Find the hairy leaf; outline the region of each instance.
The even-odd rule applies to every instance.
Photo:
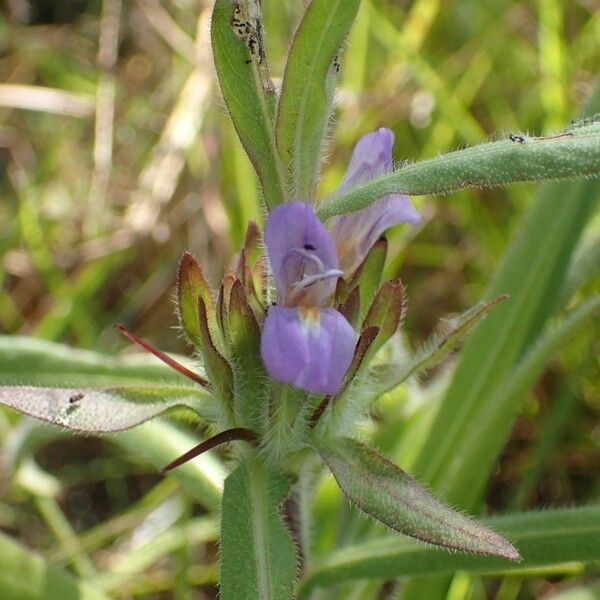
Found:
[[[214,59],[221,90],[231,118],[242,143],[257,172],[267,206],[273,206],[285,200],[286,196],[283,176],[275,141],[273,128],[274,108],[276,100],[275,90],[269,77],[266,57],[264,51],[263,28],[259,0],[216,0],[211,25],[211,37]]]
[[[508,297],[501,296],[489,302],[481,302],[453,319],[444,320],[445,331],[436,333],[404,364],[390,364],[378,365],[372,369],[373,386],[371,390],[373,399],[399,385],[412,375],[423,371],[436,364],[454,348],[493,307]]]
[[[432,496],[415,480],[395,465],[373,450],[349,438],[339,438],[324,446],[318,447],[319,453],[331,470],[343,493],[366,513],[393,529],[431,544],[471,553],[496,556],[516,561],[520,558],[517,550],[502,537],[478,522],[450,509]]]
[[[325,135],[329,120],[339,65],[339,55],[341,47],[353,24],[361,0],[312,0],[297,31],[287,60],[277,118],[276,134],[278,149],[283,160],[288,166],[293,181],[292,196],[310,200],[314,197],[315,187],[321,162]]]
[[[488,187],[523,181],[538,181],[600,176],[600,120],[591,120],[586,124],[556,136],[540,137],[514,136],[510,139],[478,145],[406,166],[389,174],[352,188],[326,201],[319,212],[320,219],[356,211],[369,205],[386,194],[401,193],[416,195],[445,193],[466,187]]]
[[[278,508],[289,491],[290,481],[270,471],[263,465],[253,462],[241,464],[225,481],[222,506],[221,543],[221,597],[225,600],[288,600],[293,597],[293,591],[296,574],[296,561],[294,544],[278,513]]]
[[[127,386],[101,389],[97,388],[47,388],[27,386],[0,386],[0,403],[25,414],[74,431],[93,433],[104,433],[122,431],[140,424],[174,407],[187,407],[202,415],[205,402],[210,398],[210,394],[201,389],[176,386],[155,386]]]

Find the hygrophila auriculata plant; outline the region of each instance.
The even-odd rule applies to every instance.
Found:
[[[442,504],[409,475],[358,438],[357,425],[367,419],[374,401],[415,373],[439,361],[502,297],[481,303],[457,319],[420,352],[400,364],[388,361],[386,344],[399,332],[406,304],[402,282],[382,280],[388,247],[384,234],[390,226],[417,224],[420,218],[407,195],[443,193],[466,186],[500,185],[511,182],[597,175],[600,170],[600,124],[594,119],[578,123],[556,136],[535,138],[522,134],[393,170],[393,132],[383,126],[359,139],[342,182],[331,196],[319,202],[315,196],[343,46],[356,15],[359,0],[313,0],[306,10],[290,50],[280,91],[271,82],[264,47],[259,0],[216,0],[210,31],[217,75],[230,116],[260,180],[265,213],[264,234],[256,223],[249,223],[245,243],[214,294],[199,263],[187,252],[181,260],[177,279],[179,323],[202,365],[194,373],[120,326],[122,333],[184,375],[192,384],[85,388],[44,388],[17,386],[0,388],[0,402],[23,412],[75,431],[99,433],[125,430],[178,405],[195,410],[215,434],[164,468],[167,472],[220,444],[233,441],[231,471],[223,490],[220,556],[223,599],[293,598],[300,562],[310,556],[310,523],[284,523],[279,508],[291,497],[309,503],[319,478],[316,459],[330,470],[342,491],[360,510],[394,530],[435,545],[460,551],[520,560],[519,552],[510,542],[481,523]]]

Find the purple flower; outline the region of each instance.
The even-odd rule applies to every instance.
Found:
[[[389,227],[404,223],[417,224],[420,220],[420,215],[413,207],[408,196],[401,194],[390,194],[376,201],[368,207],[352,214],[334,217],[328,225],[336,245],[340,268],[346,275],[351,274],[360,265],[375,242]],[[392,171],[392,149],[394,142],[394,134],[390,129],[381,128],[376,131],[363,136],[356,145],[346,173],[338,191],[342,192],[350,188]]]
[[[265,228],[264,238],[281,305],[270,308],[264,326],[261,339],[261,353],[266,369],[275,380],[315,393],[335,394],[339,389],[354,353],[355,333],[345,318],[333,308],[322,308],[335,289],[336,280],[343,274],[338,267],[338,259],[332,238],[309,204],[292,202],[277,206],[270,212]]]
[[[277,206],[269,213],[264,236],[268,255],[279,297],[279,305],[270,308],[264,324],[261,340],[261,355],[266,368],[273,379],[315,393],[336,394],[339,390],[354,354],[356,335],[348,321],[335,309],[325,307],[336,286],[338,277],[351,274],[362,261],[373,244],[388,227],[401,223],[417,223],[419,217],[407,196],[395,194],[383,197],[367,208],[352,214],[331,219],[330,233],[321,222],[310,205],[302,202],[291,202]],[[380,129],[363,137],[356,146],[340,191],[391,171],[393,134],[389,129]]]

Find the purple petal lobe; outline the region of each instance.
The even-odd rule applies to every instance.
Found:
[[[352,273],[361,263],[374,243],[389,227],[404,223],[418,223],[421,217],[411,204],[409,197],[403,194],[390,194],[379,199],[366,208],[351,214],[335,217],[329,223],[332,236],[336,244],[340,267],[346,276]],[[363,136],[356,145],[347,171],[339,190],[340,192],[392,171],[392,149],[394,141],[394,134],[390,129],[381,128],[376,131]]]
[[[389,172],[392,168],[392,150],[394,142],[394,133],[385,127],[365,135],[359,140],[355,147],[346,173],[338,191],[343,191]]]
[[[333,395],[338,392],[354,354],[356,336],[351,326],[339,312],[332,308],[321,309],[300,307],[292,308],[274,306],[270,308],[264,324],[261,340],[261,355],[267,371],[272,378],[279,382],[286,383],[313,393]]]
[[[388,228],[395,225],[406,223],[417,224],[420,220],[420,215],[412,205],[408,196],[399,194],[386,195],[366,208],[351,214],[332,218],[330,222],[330,230],[336,244],[341,269],[346,276],[352,273],[362,262],[373,245]]]
[[[281,304],[289,305],[320,306],[334,292],[336,279],[341,275],[335,247],[330,234],[316,215],[311,205],[300,202],[292,202],[279,205],[270,211],[265,228],[264,237]]]

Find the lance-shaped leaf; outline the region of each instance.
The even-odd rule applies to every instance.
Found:
[[[491,187],[515,182],[569,179],[580,177],[600,177],[600,120],[592,119],[559,135],[546,137],[533,137],[514,135],[507,139],[475,146],[409,165],[383,176],[337,194],[324,204],[319,212],[319,217],[324,220],[334,215],[352,212],[368,206],[379,198],[391,193],[416,195],[445,193],[466,187]]]
[[[249,304],[241,282],[237,279],[232,288],[230,298],[229,321],[229,329],[231,350],[235,368],[236,393],[235,398],[235,413],[240,423],[253,429],[264,423],[265,415],[261,415],[266,406],[265,391],[265,382],[266,376],[260,353],[260,340],[261,332],[253,311]]]
[[[380,238],[373,246],[362,263],[357,269],[348,285],[350,289],[358,288],[360,295],[360,314],[363,319],[367,311],[381,282],[382,275],[387,255],[388,243],[385,238]]]
[[[296,560],[294,544],[278,513],[279,506],[289,492],[290,482],[280,475],[269,470],[262,464],[253,462],[241,464],[225,481],[222,509],[221,542],[220,546],[221,566],[220,588],[222,600],[288,600],[293,597],[294,582],[296,577]]]
[[[258,175],[267,207],[284,201],[286,197],[282,169],[276,147],[273,128],[274,108],[276,101],[275,90],[269,76],[264,47],[262,20],[259,0],[216,0],[211,23],[211,37],[214,60],[222,94],[239,137]]]
[[[457,317],[443,322],[445,331],[434,333],[425,343],[406,363],[378,365],[372,369],[373,381],[373,386],[371,387],[372,397],[375,398],[399,385],[412,375],[422,372],[438,363],[457,346],[460,342],[487,313],[500,302],[506,300],[508,296],[502,295],[489,302],[480,302]]]
[[[341,47],[353,24],[361,0],[312,0],[297,31],[287,60],[277,118],[276,134],[278,149],[283,160],[288,166],[293,182],[292,188],[293,196],[309,200],[313,198],[323,151],[324,140],[330,116],[335,85],[339,68],[339,55]]]
[[[480,523],[448,507],[432,496],[413,478],[375,451],[349,438],[338,438],[318,448],[319,453],[331,470],[338,484],[346,496],[362,510],[392,529],[431,544],[470,553],[502,557],[511,560],[520,560],[519,552],[505,539]]]
[[[377,327],[379,330],[377,337],[368,351],[373,355],[391,338],[398,329],[402,321],[405,303],[404,299],[405,295],[403,284],[400,282],[388,281],[381,286],[372,302],[364,322],[363,327]]]
[[[22,413],[71,430],[88,433],[106,433],[126,430],[142,423],[170,409],[177,407],[190,408],[200,415],[212,412],[209,407],[210,394],[202,389],[177,386],[126,386],[107,388],[50,388],[27,386],[0,386],[0,403],[17,410]]]
[[[202,338],[200,328],[200,319],[198,310],[198,298],[202,298],[205,308],[207,321],[212,335],[215,336],[217,329],[214,303],[211,290],[206,280],[201,266],[191,253],[185,252],[179,264],[177,280],[177,291],[179,315],[182,327],[187,337],[192,344],[198,347],[202,347]]]

